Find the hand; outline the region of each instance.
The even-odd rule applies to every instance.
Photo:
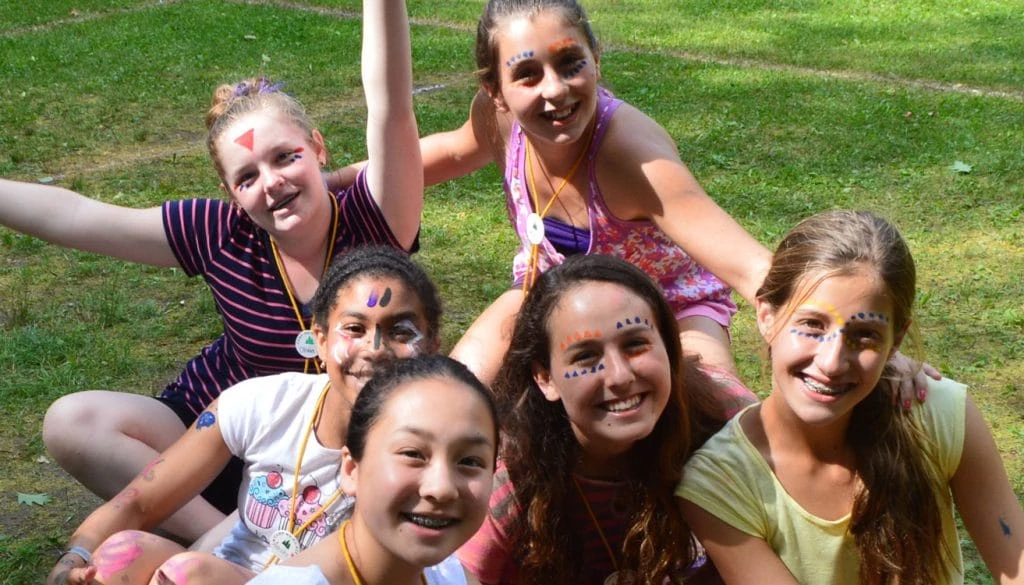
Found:
[[[46,581],[47,585],[90,585],[96,583],[94,580],[97,570],[95,566],[87,564],[82,558],[74,554],[65,554],[60,559],[50,574]]]
[[[910,411],[915,397],[918,402],[923,403],[927,397],[927,381],[929,377],[939,381],[943,376],[936,368],[927,363],[920,363],[897,351],[890,360],[893,367],[896,378],[895,382],[897,386],[896,399],[898,404],[905,410]]]

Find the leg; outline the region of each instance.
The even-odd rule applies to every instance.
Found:
[[[493,382],[509,344],[515,317],[522,303],[524,296],[522,290],[509,290],[504,293],[481,313],[451,351],[450,356],[464,364],[488,386]]]
[[[153,575],[150,585],[199,585],[205,584],[218,585],[241,585],[256,577],[255,573],[245,568],[208,553],[189,551],[174,556],[162,564]]]
[[[115,495],[164,450],[176,441],[187,430],[175,413],[167,406],[149,397],[129,393],[105,391],[87,391],[64,396],[53,403],[47,411],[43,425],[43,438],[48,451],[61,466],[92,492],[107,500]],[[191,542],[218,523],[224,515],[200,497],[196,498],[178,511],[161,526],[164,530]]]
[[[695,315],[682,318],[678,321],[680,332],[680,339],[684,354],[696,354],[700,356],[702,363],[728,372],[734,375],[738,376],[731,352],[731,343],[726,329],[720,324],[708,317]]]
[[[237,509],[234,512],[228,515],[219,523],[206,533],[193,542],[189,549],[191,551],[208,552],[212,552],[214,548],[222,542],[239,520],[239,515]]]
[[[134,530],[125,530],[114,534],[105,540],[94,552],[93,562],[97,570],[96,581],[103,583],[129,585],[142,585],[148,583],[156,570],[163,562],[184,550],[181,546],[169,540],[146,532]]]

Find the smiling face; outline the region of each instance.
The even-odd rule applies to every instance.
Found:
[[[382,548],[410,565],[422,567],[436,564],[451,554],[477,531],[487,513],[494,469],[496,427],[490,411],[476,391],[461,382],[445,376],[406,381],[392,392],[366,437],[361,460],[356,462],[347,448],[343,450],[342,480],[345,491],[358,499],[353,520],[356,532],[367,531]]]
[[[550,371],[535,365],[535,380],[547,399],[560,400],[567,412],[572,428],[588,459],[595,463],[603,459],[620,455],[652,432],[667,404],[671,390],[670,364],[664,343],[656,327],[654,313],[643,299],[620,285],[593,281],[584,283],[564,293],[547,321],[550,347]]]
[[[217,151],[225,189],[229,192],[233,200],[261,227],[273,233],[301,226],[306,218],[321,212],[327,193],[320,167],[326,156],[322,137],[315,130],[311,137],[301,128],[277,115],[259,111],[242,116],[223,131],[217,139]]]
[[[353,403],[359,391],[372,375],[377,364],[384,360],[418,355],[436,350],[428,336],[429,329],[422,305],[415,293],[397,277],[358,277],[339,290],[334,307],[330,310],[327,327],[314,323],[313,331],[319,355],[324,362],[333,387],[343,389],[348,402]]]
[[[770,346],[773,387],[772,398],[805,424],[816,425],[847,421],[854,407],[873,391],[883,372],[885,364],[898,347],[899,341],[893,325],[893,304],[881,280],[863,268],[851,274],[827,277],[811,290],[806,299],[787,316],[785,309],[776,311],[763,302],[758,302],[758,323]]]
[[[508,110],[518,120],[532,140],[556,143],[573,143],[584,135],[596,112],[598,71],[596,58],[582,33],[576,28],[568,25],[558,11],[546,10],[534,16],[518,16],[509,18],[502,23],[496,34],[498,57],[497,61],[499,86],[497,94],[493,96],[499,109]]]

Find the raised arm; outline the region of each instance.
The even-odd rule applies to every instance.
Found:
[[[732,585],[740,585],[770,583],[774,585],[799,585],[780,558],[775,553],[767,542],[762,539],[745,533],[729,525],[689,500],[680,499],[682,510],[695,535],[704,547],[725,583]]]
[[[60,187],[19,182],[0,179],[0,224],[58,245],[101,254],[130,261],[164,267],[177,267],[178,263],[166,238],[159,207],[140,209],[122,207],[97,201]]]
[[[623,219],[650,218],[694,259],[752,303],[771,262],[771,253],[708,196],[678,156],[676,144],[654,120],[625,103],[615,115],[602,151],[599,180],[606,195],[622,194],[611,207],[616,214],[625,212],[632,216],[620,215]]]
[[[216,414],[218,402],[215,400],[182,437],[143,470],[135,479],[110,501],[102,505],[86,518],[70,538],[67,547],[81,547],[91,553],[108,537],[121,530],[150,528],[158,524],[202,491],[227,464],[231,456],[222,436]],[[69,568],[63,557],[47,578],[47,584],[56,585],[63,581],[58,577]]]
[[[980,412],[967,396],[964,446],[959,466],[950,484],[956,505],[965,525],[994,580],[1002,585],[1024,583],[1024,513],[1012,489],[993,438]]]
[[[362,77],[368,112],[367,122],[368,182],[372,194],[400,243],[407,248],[411,246],[419,229],[423,204],[423,173],[418,141],[419,137],[413,107],[410,33],[404,0],[363,0]]]
[[[494,155],[487,143],[496,143],[490,140],[489,132],[497,128],[494,108],[489,99],[481,91],[474,99],[469,120],[458,128],[450,131],[440,132],[421,138],[419,142],[422,160],[425,185],[429,186],[467,175],[481,168],[493,160]],[[366,166],[366,160],[345,166],[327,174],[327,181],[332,190],[336,191],[351,186],[354,182],[359,170]]]

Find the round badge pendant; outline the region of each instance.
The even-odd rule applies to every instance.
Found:
[[[604,585],[616,585],[619,581],[619,576],[617,571],[610,574],[606,577],[604,581]]]
[[[271,550],[278,558],[283,559],[289,558],[294,556],[300,552],[300,547],[298,539],[288,531],[282,530],[278,530],[272,534],[269,545]]]
[[[545,228],[542,218],[536,213],[530,213],[526,220],[526,232],[528,241],[533,245],[539,245],[543,240],[545,236]]]
[[[304,358],[309,359],[317,356],[317,351],[315,339],[311,330],[304,330],[298,334],[295,340],[295,348],[298,354]]]

